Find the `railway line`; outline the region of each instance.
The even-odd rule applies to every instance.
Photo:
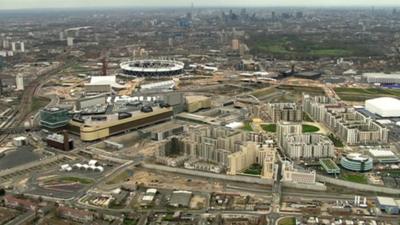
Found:
[[[72,65],[73,61],[64,62],[64,61],[60,59],[61,63],[53,68],[41,74],[37,74],[37,77],[26,86],[22,96],[21,101],[17,109],[13,110],[13,116],[9,118],[0,125],[0,129],[6,129],[4,130],[12,129],[17,129],[23,126],[23,122],[27,120],[32,113],[32,109],[33,97],[38,95],[38,91],[45,81],[46,81],[52,76],[58,73],[64,69]],[[7,133],[0,136],[0,144],[4,142],[11,134]]]

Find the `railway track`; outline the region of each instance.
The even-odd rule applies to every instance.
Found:
[[[36,79],[30,82],[28,86],[25,89],[20,102],[19,106],[16,110],[15,116],[7,125],[9,126],[4,126],[4,128],[13,128],[20,127],[23,122],[27,120],[32,112],[32,107],[33,97],[36,96],[38,91],[43,83],[49,79],[52,76],[58,73],[64,69],[72,65],[74,61],[63,62],[63,60],[59,60],[62,62],[55,68],[47,71],[42,74],[38,74]],[[8,138],[10,134],[5,134],[0,136],[0,144],[4,142]]]

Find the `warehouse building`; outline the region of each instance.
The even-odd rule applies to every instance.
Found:
[[[385,97],[379,97],[381,98],[370,99],[365,101],[365,108],[370,112],[378,115],[381,117],[400,117],[400,100],[396,99],[397,98]]]
[[[76,101],[76,110],[82,110],[82,109],[96,106],[105,105],[107,104],[107,95],[103,94],[99,94],[101,95],[97,95],[84,98],[81,98]]]
[[[165,123],[153,126],[140,131],[141,134],[145,136],[149,135],[153,140],[160,141],[172,136],[180,134],[184,132],[184,126],[181,124],[176,123],[172,122],[169,122]]]
[[[390,197],[382,197],[378,196],[377,199],[378,205],[381,210],[389,214],[399,214],[400,206],[400,200],[396,200]]]
[[[116,76],[92,76],[90,80],[90,82],[85,84],[85,91],[87,95],[94,95],[104,93],[111,93],[113,89],[114,90],[119,90],[125,88],[125,86],[118,84],[116,80]]]
[[[72,139],[68,137],[67,133],[61,134],[53,133],[55,134],[51,134],[46,137],[46,141],[48,146],[61,150],[66,151],[72,150],[74,147],[74,143]]]
[[[368,83],[390,84],[400,84],[400,74],[393,74],[375,73],[365,73],[364,72],[363,77]]]
[[[400,161],[399,157],[394,153],[390,150],[380,149],[369,149],[369,151],[368,151],[372,158],[373,158],[374,162],[385,164],[392,163],[399,163]]]

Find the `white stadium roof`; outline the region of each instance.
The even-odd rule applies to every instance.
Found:
[[[400,117],[400,100],[396,99],[397,98],[385,97],[379,97],[381,98],[370,99],[365,102],[365,107],[369,112],[377,114],[382,117]]]

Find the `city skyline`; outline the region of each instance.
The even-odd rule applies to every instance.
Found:
[[[395,0],[385,0],[377,2],[372,0],[362,1],[363,0],[347,1],[342,0],[332,1],[323,1],[323,2],[316,0],[300,1],[296,0],[285,0],[278,2],[280,3],[270,1],[254,0],[247,1],[246,4],[238,0],[232,0],[227,3],[226,1],[218,0],[214,1],[208,0],[171,0],[167,1],[153,0],[145,1],[147,2],[132,0],[117,0],[113,1],[105,0],[85,0],[81,1],[77,0],[64,1],[56,0],[3,0],[0,4],[0,9],[6,10],[9,9],[29,9],[52,8],[87,8],[110,7],[183,7],[192,5],[192,2],[195,6],[202,7],[219,7],[223,6],[236,7],[271,7],[275,6],[282,7],[294,6],[307,7],[319,7],[340,6],[351,7],[355,6],[359,7],[380,6],[384,7],[387,6],[400,6],[399,2]]]

